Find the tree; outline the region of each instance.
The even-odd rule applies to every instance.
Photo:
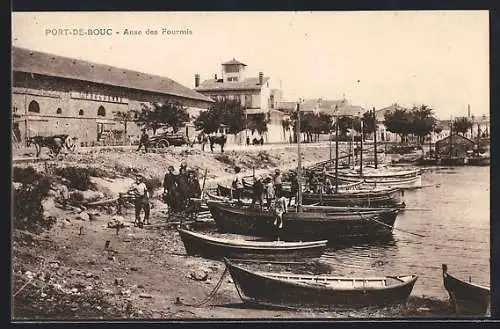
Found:
[[[189,115],[185,107],[184,107],[179,103],[173,103],[159,104],[155,103],[150,105],[144,105],[137,119],[137,124],[153,130],[154,135],[158,129],[164,127],[171,127],[175,133],[189,120]]]
[[[340,134],[346,136],[353,128],[355,132],[360,132],[361,128],[361,122],[359,118],[350,116],[340,116],[342,117],[338,117],[339,132]]]
[[[361,119],[363,122],[363,134],[367,134],[374,133],[376,124],[375,123],[375,116],[373,111],[370,110],[364,113]]]
[[[411,112],[412,120],[411,133],[412,133],[419,138],[419,143],[423,144],[425,136],[429,135],[435,128],[437,124],[437,120],[434,115],[432,109],[426,105],[422,105],[419,107],[414,107]]]
[[[401,138],[401,142],[406,142],[406,138],[408,134],[412,133],[413,116],[405,109],[397,109],[390,112],[386,112],[384,115],[384,123],[388,131],[398,134]]]
[[[133,116],[135,113],[135,111],[116,111],[114,112],[115,116],[115,119],[122,123],[124,126],[124,136],[123,136],[126,141],[127,138],[127,132],[128,122],[133,120]]]
[[[193,122],[197,130],[202,130],[206,133],[212,133],[217,131],[221,125],[227,126],[229,134],[235,134],[241,131],[245,128],[245,114],[244,109],[239,101],[240,100],[232,100],[225,99],[221,100],[217,100],[207,111],[201,112],[198,118]]]
[[[472,121],[470,120],[466,117],[456,117],[453,123],[454,132],[455,131],[460,134],[465,135],[465,133],[471,129],[473,125]]]
[[[267,132],[268,128],[267,125],[269,122],[269,115],[266,113],[259,113],[257,114],[247,115],[247,127],[252,133],[256,131],[260,134]]]

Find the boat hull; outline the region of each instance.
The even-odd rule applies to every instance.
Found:
[[[366,184],[378,187],[384,187],[399,188],[403,189],[408,188],[422,187],[422,182],[421,175],[414,175],[416,176],[403,177],[396,176],[392,177],[388,176],[387,177],[379,176],[363,176],[364,181]],[[339,180],[347,182],[354,182],[360,179],[356,177],[349,175],[343,175],[339,174]]]
[[[238,290],[243,301],[252,303],[263,304],[307,306],[341,306],[356,307],[382,305],[401,303],[407,300],[418,277],[413,276],[405,283],[382,288],[360,287],[356,287],[352,289],[341,289],[329,287],[323,284],[318,280],[311,278],[310,282],[297,282],[284,280],[258,272],[254,272],[233,264],[229,261],[225,260],[228,269]]]
[[[222,239],[213,239],[208,236],[181,229],[177,229],[184,244],[187,254],[200,256],[211,259],[220,260],[226,257],[236,259],[243,259],[279,261],[304,259],[318,258],[322,255],[326,248],[327,240],[299,243],[272,243],[274,242],[264,243],[260,242],[254,243],[247,241],[243,244],[236,241],[219,241]]]
[[[243,208],[213,201],[207,201],[207,205],[216,223],[217,228],[220,232],[259,236],[263,237],[274,238],[278,235],[283,240],[327,239],[331,243],[343,242],[351,240],[379,239],[392,237],[392,229],[398,213],[398,209],[378,209],[365,212],[361,209],[349,211],[329,212],[325,210],[317,210],[304,208],[304,212],[289,211],[283,215],[283,228],[278,230],[274,225],[275,217],[273,213],[265,210]]]
[[[404,207],[400,197],[401,193],[400,189],[392,189],[387,191],[378,191],[378,192],[358,190],[352,191],[339,191],[338,193],[321,195],[317,194],[304,193],[302,196],[302,201],[304,205],[315,204],[319,204],[328,206],[349,207]]]
[[[490,313],[491,301],[491,297],[490,288],[484,287],[463,281],[456,278],[447,273],[445,264],[443,266],[443,280],[444,286],[450,296],[450,300],[458,315],[487,315]]]

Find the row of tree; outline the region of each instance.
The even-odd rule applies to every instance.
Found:
[[[208,134],[218,131],[221,126],[226,126],[229,134],[235,134],[242,131],[246,128],[253,132],[256,131],[261,134],[267,131],[267,125],[270,119],[268,114],[264,113],[246,115],[245,110],[238,100],[221,100],[215,102],[207,111],[203,111],[194,121],[195,128]],[[443,128],[435,116],[433,109],[426,105],[422,105],[411,109],[400,108],[385,113],[383,123],[387,130],[400,136],[402,142],[406,142],[410,135],[418,137],[420,143],[423,143],[425,137],[433,132],[440,133]],[[145,105],[139,113],[125,112],[116,112],[116,118],[124,124],[125,134],[127,129],[127,122],[134,121],[141,127],[152,129],[154,134],[158,128],[172,128],[175,133],[190,119],[187,109],[179,103]],[[311,141],[320,134],[329,134],[335,130],[335,124],[331,116],[324,113],[300,112],[301,118],[301,130],[305,135],[307,141]],[[361,117],[345,116],[337,118],[336,122],[339,128],[340,135],[344,137],[352,133],[360,133],[363,126],[363,134],[369,134],[374,132],[376,127],[374,111],[365,111]],[[466,117],[459,117],[453,121],[453,132],[464,134],[472,128],[472,122]],[[293,112],[289,119],[284,119],[282,123],[283,131],[288,131],[297,124],[297,112]]]

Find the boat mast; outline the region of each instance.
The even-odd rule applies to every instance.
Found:
[[[453,118],[451,115],[450,126],[450,134],[449,139],[450,137],[449,146],[449,157],[451,160],[452,156],[452,146],[453,148],[452,142],[453,126]]]
[[[301,211],[302,199],[302,179],[301,158],[301,138],[300,125],[301,121],[300,110],[300,100],[297,104],[297,129],[296,127],[297,135],[297,139],[298,161],[298,166],[297,173],[299,186],[298,193],[298,201],[297,203],[298,207],[298,211]]]
[[[359,116],[360,118],[361,130],[360,128],[361,132],[360,153],[360,177],[363,177],[363,121],[361,116]]]
[[[352,169],[355,170],[356,158],[355,160],[354,151],[354,146],[355,148],[354,139],[354,120],[352,120],[351,135],[351,141],[350,150],[349,150],[351,155],[352,152],[352,161],[353,165]]]
[[[375,114],[375,107],[373,107],[373,117],[374,135],[374,155],[375,169],[379,168],[378,167],[377,148],[377,124]]]
[[[335,118],[335,147],[336,145],[335,156],[335,193],[339,192],[338,191],[338,150],[339,146],[338,133],[339,131],[338,120],[339,119]]]

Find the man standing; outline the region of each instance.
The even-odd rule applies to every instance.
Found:
[[[241,202],[241,198],[243,195],[243,188],[244,190],[243,182],[243,178],[241,172],[241,168],[237,166],[235,168],[235,175],[232,182],[232,187],[234,192],[233,199],[237,199],[240,203]]]
[[[271,209],[271,207],[275,194],[273,183],[271,176],[268,176],[265,181],[265,188],[266,200],[268,209]]]
[[[188,177],[186,168],[187,164],[184,166],[185,162],[183,162],[179,171],[179,175],[177,177],[177,193],[178,199],[177,203],[178,209],[179,211],[183,211],[186,210],[187,203],[189,192]]]
[[[253,198],[251,206],[254,206],[258,200],[260,207],[260,208],[262,212],[263,205],[263,201],[264,185],[262,181],[262,177],[260,176],[256,176],[253,185]]]
[[[169,166],[167,170],[168,170],[164,177],[163,185],[164,189],[163,197],[164,201],[167,205],[170,213],[173,211],[175,206],[175,190],[177,186],[176,177],[174,173],[174,168],[173,166]]]
[[[276,197],[280,198],[283,194],[282,182],[282,178],[281,174],[280,169],[276,169],[275,171],[274,180],[274,186]]]
[[[147,149],[149,145],[149,137],[147,133],[146,134],[146,129],[143,129],[142,132],[142,134],[140,138],[139,145],[137,150],[138,152],[141,148],[141,146],[144,146],[145,152],[148,153],[148,149]]]
[[[144,210],[144,222],[146,225],[149,224],[150,207],[149,202],[149,193],[146,186],[144,182],[144,177],[137,173],[135,181],[129,189],[127,193],[132,194],[134,198],[135,212],[135,219],[134,226],[143,227],[143,223],[140,217],[141,210]]]
[[[283,214],[287,212],[286,198],[284,196],[278,197],[276,194],[276,197],[274,201],[274,205],[273,210],[276,217],[274,223],[274,224],[278,229],[282,229],[283,227]]]
[[[187,186],[188,184],[188,192],[187,199],[186,214],[191,216],[194,217],[195,215],[196,209],[196,205],[195,201],[192,200],[192,198],[196,198],[197,199],[201,198],[201,186],[200,186],[198,177],[195,171],[191,169],[188,173]]]
[[[205,149],[205,147],[208,142],[208,136],[203,132],[202,131],[199,138],[200,140],[202,153]]]

